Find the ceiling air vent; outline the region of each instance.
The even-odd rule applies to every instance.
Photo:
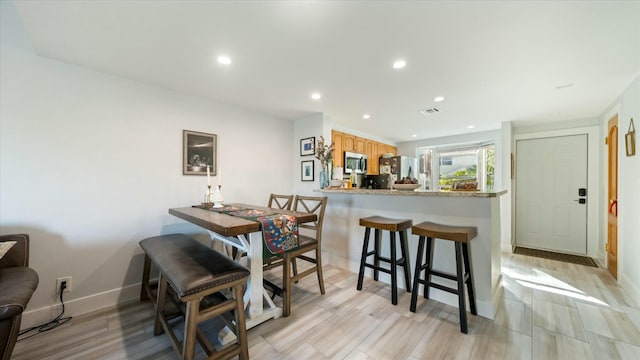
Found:
[[[420,110],[419,111],[420,114],[427,116],[431,114],[435,114],[440,112],[440,109],[436,107],[430,107],[432,108],[428,108]]]

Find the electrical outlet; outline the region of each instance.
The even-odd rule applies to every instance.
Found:
[[[66,283],[66,287],[64,290],[65,294],[67,292],[71,292],[72,290],[72,278],[71,276],[67,276],[65,277],[57,278],[56,280],[56,284],[55,293],[58,294],[60,293],[61,284],[64,282]]]

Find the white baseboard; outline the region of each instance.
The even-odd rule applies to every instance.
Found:
[[[619,283],[627,294],[631,297],[631,298],[636,304],[640,304],[640,288],[635,284],[624,274],[620,274]]]
[[[140,293],[140,283],[112,290],[81,298],[65,301],[65,316],[77,316],[111,307],[139,299]],[[55,318],[61,312],[61,306],[58,302],[57,304],[44,307],[24,312],[22,316],[21,329],[27,328],[48,322]]]
[[[607,268],[606,267],[605,253],[601,250],[598,250],[598,251],[595,258],[594,259],[599,267],[603,268]]]
[[[112,290],[65,302],[65,316],[77,316],[134,301],[138,299],[140,295],[140,289],[141,283],[131,285]],[[24,312],[22,317],[21,328],[26,328],[45,323],[55,318],[59,313],[61,309],[60,304],[56,304]],[[357,273],[359,269],[359,262],[353,261],[349,259],[326,252],[323,252],[323,258],[326,263]],[[438,301],[457,307],[458,303],[457,296],[434,288],[431,293],[431,298]],[[495,313],[495,306],[490,302],[476,299],[478,314],[493,320]],[[636,302],[640,302],[640,290],[635,287],[631,282],[625,282],[621,277],[621,282],[623,286],[629,293],[633,297]],[[381,281],[390,282],[382,277],[387,274],[381,274]],[[400,280],[398,288],[403,288],[403,284]],[[370,277],[370,269],[367,269],[366,275]]]

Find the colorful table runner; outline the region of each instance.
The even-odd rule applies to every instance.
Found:
[[[211,208],[200,206],[194,206],[209,210],[260,222],[263,236],[263,260],[269,259],[275,256],[297,248],[299,246],[297,217],[291,215],[279,214],[274,210],[246,208],[232,205],[228,205],[220,208]]]

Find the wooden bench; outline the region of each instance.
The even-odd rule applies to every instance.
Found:
[[[145,264],[143,272],[142,292],[153,299],[152,289],[149,279],[149,269],[152,261],[160,272],[157,291],[157,298],[154,302],[156,317],[154,334],[159,335],[164,330],[170,338],[173,347],[182,359],[194,359],[196,339],[211,359],[227,359],[238,356],[242,359],[248,359],[248,350],[243,297],[243,287],[248,279],[249,271],[229,258],[185,235],[179,234],[172,234],[148,238],[139,242],[145,253]],[[234,311],[236,343],[218,351],[214,347],[197,327],[200,322],[225,314]],[[180,308],[185,320],[183,342],[179,342],[169,322],[170,314],[164,309],[169,295]],[[219,292],[228,289],[232,290],[234,299],[227,299]]]

